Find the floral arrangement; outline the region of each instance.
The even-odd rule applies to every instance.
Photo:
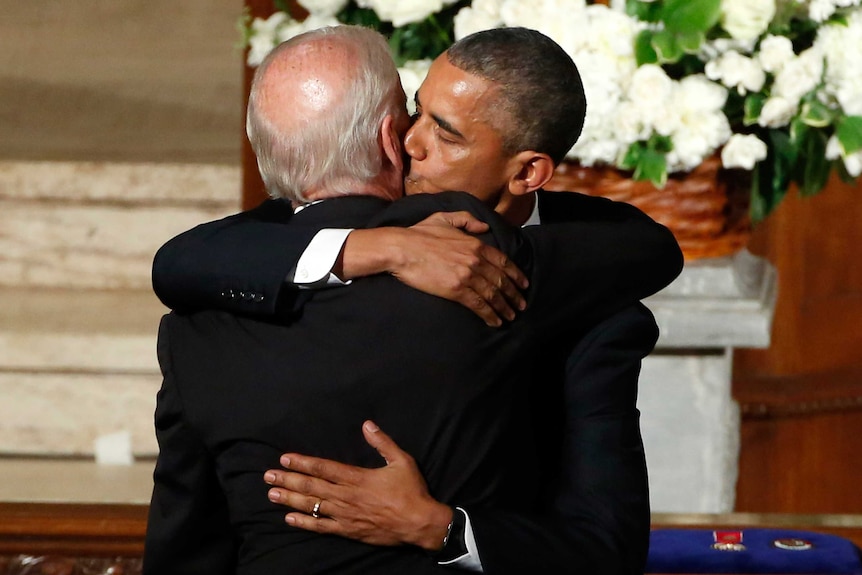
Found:
[[[277,43],[311,28],[340,23],[363,24],[387,34],[408,95],[418,88],[432,59],[461,37],[480,30],[504,26],[524,26],[541,31],[559,43],[577,62],[585,87],[589,109],[582,136],[567,157],[585,166],[613,166],[662,188],[669,173],[688,172],[712,155],[720,154],[723,168],[752,171],[751,216],[757,222],[775,208],[793,182],[804,196],[820,192],[833,170],[852,183],[862,171],[862,0],[625,0],[608,5],[574,0],[298,0],[308,15],[302,22],[289,16],[285,2],[274,1],[276,11],[269,19],[246,19],[244,27],[249,66],[256,66]]]

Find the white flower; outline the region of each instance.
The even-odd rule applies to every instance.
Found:
[[[624,144],[630,144],[642,140],[647,140],[651,134],[651,126],[644,122],[643,115],[640,109],[634,102],[629,101],[620,103],[617,109],[617,113],[613,115],[613,132],[618,140]]]
[[[791,61],[795,56],[791,40],[785,36],[777,36],[769,35],[761,42],[759,51],[756,57],[764,71],[771,73],[779,72],[787,62]]]
[[[757,38],[744,40],[729,38],[716,38],[718,39],[708,40],[701,45],[698,54],[701,60],[707,62],[715,59],[728,52],[733,51],[742,54],[752,54],[755,48]]]
[[[722,165],[726,168],[740,168],[751,171],[756,163],[766,158],[767,154],[767,145],[755,135],[750,135],[734,134],[723,147],[721,154]]]
[[[776,9],[775,0],[721,0],[721,20],[722,26],[734,39],[751,39],[756,38],[764,32],[775,15]]]
[[[856,10],[849,15],[847,25],[832,24],[821,27],[815,43],[825,56],[827,62],[824,79],[825,83],[824,92],[834,97],[844,112],[849,115],[862,115],[862,50],[851,50],[846,47],[862,45],[862,10]]]
[[[278,11],[265,20],[260,18],[255,18],[251,24],[251,34],[249,40],[249,53],[247,59],[247,64],[252,67],[258,66],[277,43],[277,32],[278,28],[287,21],[291,21],[286,13]]]
[[[400,27],[410,23],[422,21],[430,15],[441,10],[444,6],[444,0],[357,0],[357,4],[363,8],[372,8],[381,20],[391,22],[396,27]]]
[[[841,157],[848,172],[854,178],[862,174],[862,149],[850,154],[846,154],[840,142],[834,134],[828,141],[825,156],[829,160],[835,160]]]
[[[519,26],[534,29],[544,34],[555,41],[568,53],[572,55],[577,37],[585,33],[585,0],[504,0],[500,6],[499,12],[502,22],[508,27]],[[609,11],[606,6],[601,6],[605,11]]]
[[[809,7],[809,17],[816,22],[823,22],[834,14],[836,9],[835,3],[831,0],[811,0]]]
[[[500,14],[500,7],[503,0],[475,0],[472,5],[461,9],[456,15],[454,19],[454,31],[455,39],[458,40],[475,32],[496,28],[503,23]]]
[[[669,135],[672,128],[668,119],[670,114],[667,108],[670,102],[674,89],[674,82],[659,65],[644,65],[636,69],[626,94],[626,99],[632,104],[638,115],[640,123],[646,128],[655,128],[661,135]]]
[[[429,58],[421,60],[415,60],[406,62],[398,71],[403,89],[407,97],[407,108],[409,113],[412,114],[416,112],[415,99],[415,95],[425,78],[432,62]]]
[[[794,116],[798,110],[798,102],[792,102],[780,96],[772,96],[764,104],[758,118],[758,124],[763,127],[776,128],[786,126]]]
[[[694,75],[683,78],[676,86],[670,108],[676,115],[676,125],[671,134],[674,149],[668,156],[668,171],[685,171],[693,169],[729,139],[731,135],[730,123],[722,110],[727,97],[727,90],[701,75]]]
[[[334,16],[346,6],[348,0],[297,0],[300,5],[311,14],[324,17],[330,17]]]
[[[824,59],[819,47],[815,45],[803,52],[797,57],[786,63],[776,77],[770,93],[774,96],[779,96],[795,104],[805,95],[816,87],[821,81],[824,69]]]
[[[717,58],[706,63],[705,70],[706,76],[712,80],[718,80],[729,88],[736,88],[740,95],[744,95],[748,92],[757,92],[762,89],[766,79],[765,73],[756,60],[742,55],[734,51],[730,51]]]

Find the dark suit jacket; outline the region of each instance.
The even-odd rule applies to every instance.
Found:
[[[583,281],[566,299],[584,312],[565,326],[536,312],[531,320],[541,333],[557,335],[557,342],[585,333],[599,318],[666,285],[678,272],[681,265],[678,249],[668,232],[629,206],[577,195],[556,193],[541,200],[540,211],[544,222],[553,222],[555,212],[580,221],[576,227],[542,225],[546,233],[558,234],[559,243],[545,241],[546,253],[579,260],[577,275],[596,281]],[[277,223],[279,217],[290,219],[290,210],[278,202],[270,202],[254,211],[200,227],[170,242],[158,255],[154,269],[154,284],[163,302],[181,306],[199,299],[205,304],[246,311],[259,311],[265,306],[272,313],[277,292],[292,294],[283,300],[295,302],[294,291],[281,288],[282,279],[303,249],[297,249],[286,257],[280,241],[306,241],[321,227],[334,227],[333,223],[305,226],[298,217],[289,227]],[[474,509],[475,501],[452,499],[443,500],[470,507],[471,518],[476,512],[475,528],[486,573],[505,572],[515,564],[506,557],[545,557],[546,572],[569,572],[569,568],[591,562],[607,566],[594,572],[620,573],[637,571],[642,563],[639,541],[646,541],[643,526],[649,519],[642,457],[628,464],[611,454],[605,454],[611,477],[617,464],[636,468],[630,479],[606,484],[608,497],[600,504],[615,505],[614,498],[625,497],[642,502],[641,507],[623,506],[613,511],[625,520],[612,521],[610,514],[575,513],[578,495],[557,502],[570,507],[560,511],[570,520],[561,525],[553,515],[537,517],[510,512],[512,506],[499,505],[500,516],[489,510],[486,501]],[[638,362],[655,341],[648,336],[629,348],[629,369],[617,373],[629,382],[627,389],[636,389]],[[614,394],[617,384],[596,375],[594,389],[604,389],[609,400],[627,406],[626,393]],[[577,465],[576,454],[596,451],[589,444],[566,443],[565,470]],[[201,289],[169,293],[178,278],[181,284],[190,281]],[[573,370],[565,388],[570,393],[579,370]],[[602,552],[609,558],[625,556],[619,563],[600,561]],[[188,264],[195,264],[189,276],[175,273]],[[229,267],[211,266],[214,253]],[[219,291],[234,290],[234,300],[222,296]],[[535,291],[541,291],[543,279],[534,280]],[[254,301],[254,295],[267,293],[264,302]],[[247,253],[263,245],[263,255]],[[606,306],[593,306],[605,294]],[[241,237],[251,238],[243,251]],[[568,483],[561,483],[559,493],[565,493]],[[640,442],[635,418],[635,442]],[[505,478],[501,478],[500,493],[504,492]],[[576,487],[591,483],[585,477]],[[601,438],[601,433],[579,439]],[[570,415],[576,416],[576,408],[569,407]],[[495,409],[491,403],[481,409]],[[572,555],[572,548],[584,551]],[[276,260],[289,262],[274,266]],[[235,271],[227,271],[233,261]],[[268,275],[275,266],[280,271]],[[540,233],[534,241],[543,242]],[[521,477],[521,487],[528,487]]]
[[[532,402],[552,424],[544,433],[562,439],[556,442],[543,453],[547,461],[562,462],[562,467],[552,466],[548,489],[540,491],[544,503],[525,510],[511,504],[492,507],[467,507],[484,569],[487,574],[556,573],[620,574],[631,575],[643,573],[647,556],[650,525],[650,512],[646,464],[639,425],[639,412],[636,406],[641,360],[651,352],[658,338],[658,329],[650,311],[641,304],[635,304],[600,322],[581,339],[566,359],[563,394],[558,398],[556,386],[542,385],[532,388],[543,391]],[[566,408],[560,418],[548,418],[548,410],[554,402]],[[514,553],[512,547],[530,552]]]

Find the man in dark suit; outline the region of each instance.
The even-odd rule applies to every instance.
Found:
[[[571,328],[567,330],[569,336],[581,335],[603,315],[613,310],[615,305],[618,306],[622,303],[635,301],[639,297],[645,296],[666,284],[678,271],[678,254],[676,254],[677,260],[669,266],[653,268],[652,264],[661,261],[661,257],[653,261],[649,260],[650,247],[660,247],[662,240],[658,240],[650,246],[648,242],[641,242],[635,245],[631,253],[623,255],[622,259],[630,257],[631,267],[622,266],[623,271],[617,273],[618,279],[637,278],[640,273],[647,279],[651,271],[657,272],[653,277],[655,283],[651,285],[641,284],[625,281],[620,285],[614,282],[612,278],[609,284],[602,284],[602,280],[608,278],[600,274],[607,266],[604,260],[609,255],[614,255],[612,249],[609,254],[601,251],[591,255],[587,249],[582,255],[580,246],[583,246],[585,241],[590,242],[609,222],[618,224],[609,226],[625,233],[633,233],[636,238],[638,234],[630,230],[640,227],[647,231],[643,237],[656,239],[656,234],[650,235],[649,231],[655,229],[655,225],[632,208],[615,205],[601,200],[594,201],[577,197],[569,202],[569,206],[574,203],[575,216],[583,218],[584,229],[572,228],[567,236],[567,242],[547,243],[542,245],[556,245],[556,250],[562,250],[565,245],[569,249],[576,248],[575,252],[568,253],[570,264],[574,266],[573,262],[580,261],[577,265],[582,267],[566,268],[560,268],[554,276],[561,286],[566,285],[568,274],[566,270],[576,269],[583,275],[579,280],[582,285],[598,289],[595,293],[589,294],[588,288],[585,295],[574,293],[568,297],[564,297],[562,302],[555,302],[559,308],[560,314],[552,314],[552,316],[542,317],[541,310],[546,308],[542,308],[541,304],[536,304],[531,301],[530,312],[525,314],[526,321],[519,320],[507,329],[511,329],[519,325],[529,325],[531,321],[535,322],[533,329],[537,326],[559,328],[561,324],[555,322],[561,318],[566,318]],[[499,554],[494,551],[506,548],[505,535],[497,537],[483,526],[496,524],[505,526],[509,511],[505,509],[506,505],[488,506],[491,500],[481,501],[468,501],[464,503],[476,509],[475,516],[477,538],[480,543],[480,549],[486,549],[481,552],[484,558],[486,553],[490,559],[487,567],[489,572],[501,572],[504,568],[503,560],[499,562],[499,568],[497,568],[498,561],[494,557]],[[515,543],[522,541],[521,545],[530,548],[528,542],[524,542],[522,535],[526,535],[528,539],[531,533],[540,552],[544,545],[545,557],[533,555],[532,565],[542,565],[545,560],[549,561],[549,565],[562,565],[556,561],[563,558],[571,556],[571,552],[564,554],[563,550],[568,549],[566,539],[560,539],[560,535],[548,531],[548,525],[532,525],[529,519],[524,519],[522,515],[513,515],[513,522],[508,523],[516,528],[511,533],[516,536]],[[248,230],[258,230],[263,236],[276,231],[270,224],[276,225],[279,221],[277,214],[278,210],[270,204],[252,214],[238,217],[226,224],[227,229],[234,231],[238,228],[237,223],[247,223],[256,219],[266,223],[262,224],[258,223],[256,228],[247,226],[241,229]],[[259,298],[272,282],[265,281],[258,283],[258,287],[251,289],[241,287],[233,292],[233,299],[231,295],[231,288],[227,288],[224,302],[236,302],[237,305],[260,304]],[[652,331],[646,330],[650,333],[639,341],[648,343],[640,345],[635,353],[629,356],[635,358],[634,365],[639,365],[640,358],[648,352],[654,342],[654,323],[650,323],[651,319],[641,311],[639,319],[641,325],[652,326]],[[600,295],[602,291],[623,288],[617,295],[620,299],[615,303],[602,308],[595,307],[595,302],[601,299],[591,300],[590,297]],[[307,305],[322,296],[319,292],[310,297],[309,292],[304,292],[301,297],[286,298],[294,303],[287,311],[294,311],[298,309],[296,302],[300,301]],[[457,503],[457,498],[444,496],[447,488],[428,478],[435,495],[448,502]],[[525,181],[531,177],[529,171],[541,171],[541,168],[531,170],[544,159],[532,156],[523,158],[532,167],[524,173],[524,178],[520,179]],[[556,336],[556,343],[572,340],[560,337],[566,331],[558,329],[538,329],[543,334]],[[541,290],[541,285],[547,285],[549,282],[547,278],[537,280],[539,284],[534,283],[529,298]],[[570,567],[574,565],[589,565],[585,558],[576,554],[574,562],[561,563]],[[587,544],[589,537],[581,537],[581,545],[585,554],[589,555],[591,546]],[[588,304],[580,308],[580,312],[567,317],[564,311],[568,309],[577,309],[578,304]],[[595,538],[601,539],[600,529],[586,529],[589,534]],[[636,510],[629,509],[622,512],[622,515],[631,515],[633,510],[641,519],[644,515]],[[282,272],[279,278],[278,274],[272,278],[277,284],[281,284],[285,276]],[[263,296],[268,305],[274,306],[273,311],[278,308],[273,299]],[[559,554],[548,552],[555,549],[553,541],[561,541],[562,547],[556,547]],[[574,502],[569,502],[568,511],[578,510],[578,505]],[[580,453],[584,452],[581,448],[572,449],[568,446],[564,445],[569,452]],[[326,505],[321,504],[315,511],[322,513],[326,513]],[[534,252],[542,255],[535,261],[540,261],[549,254],[540,251]],[[241,285],[248,280],[239,276],[233,281],[238,281]],[[623,399],[623,403],[628,402],[632,410],[634,409],[633,401],[629,399]],[[596,278],[597,282],[585,282],[582,278]],[[643,532],[643,521],[637,521],[639,530]],[[644,492],[646,487],[636,486],[638,493]],[[421,453],[421,449],[416,452],[410,449],[410,445],[405,445],[412,454]],[[448,489],[458,489],[457,480]],[[522,263],[526,270],[534,271],[528,264]],[[582,478],[581,483],[590,484],[589,478]],[[494,545],[495,536],[498,541],[502,541],[504,545]],[[224,228],[218,231],[222,238],[225,237]],[[539,233],[534,230],[527,231],[528,238],[533,233]],[[626,245],[623,241],[613,245],[617,247]],[[553,230],[546,230],[550,237],[554,237]],[[573,518],[583,522],[583,517],[577,517],[577,512]],[[435,122],[440,118],[435,114],[431,114]],[[509,373],[523,373],[513,368]],[[298,216],[293,223],[302,224]],[[573,470],[573,465],[567,465],[566,470]],[[506,442],[510,448],[518,444]],[[524,508],[532,508],[532,505],[519,505]],[[305,506],[305,510],[312,510],[313,506]],[[639,500],[643,508],[644,503],[642,496]],[[635,431],[637,431],[636,414],[635,410]],[[519,556],[530,557],[529,553],[525,555],[519,553]],[[275,288],[277,292],[282,289],[280,285]],[[637,255],[642,255],[644,259],[638,260]],[[512,394],[503,394],[509,397],[517,397]],[[642,472],[639,477],[645,480],[645,476]],[[505,534],[507,528],[503,527],[501,531]],[[592,229],[596,234],[586,233]],[[521,383],[527,380],[520,376]],[[516,188],[520,186],[525,189],[522,184],[516,184]],[[511,509],[517,511],[518,504]],[[317,227],[311,226],[316,234]],[[509,553],[512,553],[512,548],[509,544]],[[562,530],[567,529],[565,522]],[[156,280],[157,290],[160,284]],[[635,381],[636,381],[636,369],[634,369]],[[639,435],[635,443],[639,444]],[[642,463],[642,451],[639,459]],[[670,260],[664,258],[665,264]],[[630,412],[627,417],[630,423]],[[408,539],[406,542],[416,543]],[[577,525],[573,530],[578,531]],[[498,512],[502,516],[495,516]],[[633,274],[628,277],[624,274]],[[303,308],[303,317],[306,312]],[[626,323],[624,318],[621,324]],[[417,458],[421,463],[423,459]],[[637,294],[633,299],[632,294]],[[423,96],[423,102],[427,101]],[[637,250],[643,250],[642,254]],[[553,301],[550,297],[547,301]],[[625,317],[624,313],[619,317]],[[652,334],[651,342],[649,334]],[[474,513],[471,507],[471,515]],[[639,268],[638,264],[644,266]],[[572,372],[577,373],[578,369]],[[608,235],[612,238],[613,234]],[[507,555],[504,551],[503,556]],[[417,126],[421,124],[421,120]],[[510,253],[510,257],[514,256]],[[523,483],[520,487],[524,487]]]

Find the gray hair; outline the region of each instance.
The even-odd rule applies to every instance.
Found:
[[[469,35],[452,45],[446,53],[451,64],[464,71],[493,82],[500,87],[498,104],[503,114],[494,114],[489,121],[502,137],[504,150],[510,154],[525,150],[533,150],[548,154],[557,165],[578,139],[583,127],[586,110],[586,100],[583,86],[577,67],[569,55],[554,41],[537,31],[524,28],[514,27],[486,30]]]
[[[295,37],[277,46],[261,64],[255,74],[249,98],[246,123],[247,136],[257,157],[259,169],[269,194],[276,198],[285,198],[298,203],[307,203],[304,192],[312,188],[322,188],[332,195],[355,193],[356,186],[374,179],[380,172],[383,160],[378,137],[381,123],[387,114],[396,114],[403,101],[394,96],[400,91],[400,78],[384,37],[373,30],[356,26],[334,26],[314,30]],[[357,66],[344,79],[348,96],[334,106],[330,113],[305,130],[281,130],[259,110],[260,94],[258,85],[273,61],[284,56],[285,52],[302,43],[318,41],[324,37],[344,43],[359,55]]]

